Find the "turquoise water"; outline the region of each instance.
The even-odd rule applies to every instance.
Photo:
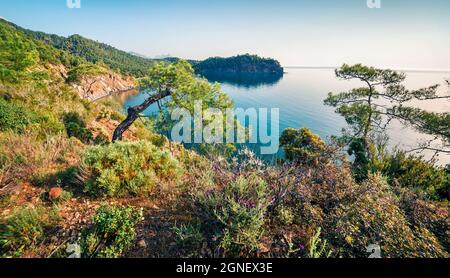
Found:
[[[286,73],[282,78],[277,80],[264,78],[259,79],[254,77],[230,78],[228,77],[221,79],[216,76],[211,80],[221,82],[223,90],[234,100],[236,107],[245,108],[279,108],[280,114],[280,120],[279,124],[280,132],[289,127],[298,128],[307,127],[325,139],[333,135],[339,135],[346,124],[342,118],[334,112],[334,108],[326,106],[322,103],[329,92],[339,92],[363,85],[357,81],[343,81],[336,78],[333,69],[291,68],[286,68]],[[391,139],[391,146],[399,146],[405,149],[412,148],[427,137],[417,133],[394,122],[388,132]],[[441,84],[450,77],[450,73],[424,72],[407,72],[406,86],[411,89],[415,89],[436,84]],[[421,107],[436,112],[450,112],[450,101],[432,101],[419,103]],[[127,107],[139,104],[145,99],[146,93],[129,97],[123,106]],[[155,104],[144,113],[149,114],[157,112],[158,108]],[[440,158],[443,163],[450,163],[450,156]]]

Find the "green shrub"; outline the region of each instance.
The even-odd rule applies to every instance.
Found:
[[[354,178],[358,182],[362,182],[368,178],[369,171],[371,164],[366,152],[366,147],[364,139],[358,138],[353,140],[349,146],[347,151],[349,155],[354,157],[354,160],[352,164],[352,170]]]
[[[185,225],[181,225],[180,227],[174,227],[174,231],[177,239],[176,238],[177,247],[183,252],[185,257],[197,257],[201,256],[200,251],[204,242],[204,238],[201,230],[201,226],[197,224],[198,225],[190,224]]]
[[[321,239],[321,228],[318,228],[318,229],[315,235],[310,239],[309,243],[309,247],[308,254],[309,258],[328,258],[330,257],[332,253],[328,248],[328,241],[326,240]]]
[[[73,68],[68,72],[68,76],[66,80],[66,82],[71,83],[80,83],[83,77],[93,77],[108,73],[106,69],[96,64],[91,64],[85,63]]]
[[[19,131],[29,125],[38,121],[38,116],[34,113],[19,105],[12,103],[0,98],[0,131],[4,131],[9,130]]]
[[[257,250],[259,246],[260,240],[264,232],[263,226],[265,221],[265,216],[269,205],[267,184],[263,180],[256,176],[247,177],[239,177],[224,188],[208,192],[204,195],[197,197],[197,203],[200,207],[199,214],[201,218],[202,228],[206,235],[209,235],[211,243],[216,245],[213,249],[219,248],[224,256],[251,256],[253,252]],[[219,238],[217,243],[212,239]]]
[[[116,258],[121,256],[132,244],[135,238],[136,234],[135,226],[142,220],[143,215],[143,211],[129,207],[125,208],[103,205],[97,211],[92,220],[93,222],[91,229],[90,229],[85,232],[84,239],[82,246],[85,256],[90,257]]]
[[[99,134],[95,137],[93,144],[94,143],[96,145],[106,145],[110,143],[110,139],[105,134],[101,133]]]
[[[92,194],[100,194],[108,196],[123,196],[128,194],[137,195],[149,194],[154,190],[156,186],[164,182],[174,182],[180,177],[181,171],[179,163],[167,151],[163,151],[146,141],[133,142],[135,143],[118,142],[111,145],[90,147],[85,153],[84,160],[83,171],[90,173],[91,177],[86,183],[85,190]]]
[[[108,120],[112,120],[116,121],[121,122],[124,120],[125,120],[125,116],[119,112],[121,108],[122,107],[113,107],[118,110],[119,111],[114,110],[113,110],[109,108],[103,107],[100,111],[97,116],[97,120],[105,119]],[[115,105],[109,102],[105,101],[104,100],[105,105],[108,105],[113,106]]]
[[[196,153],[192,151],[186,150],[183,148],[180,155],[179,160],[185,170],[186,174],[186,178],[179,188],[183,192],[191,196],[202,194],[206,191],[215,187],[215,177],[217,173],[213,167],[213,163],[205,157],[201,156]]]
[[[12,215],[2,221],[0,225],[0,244],[2,253],[8,256],[19,256],[24,251],[32,248],[44,239],[46,230],[47,230],[56,224],[59,220],[59,215],[58,211],[54,209],[49,211],[42,207],[34,208],[30,208],[21,208],[14,211]]]
[[[278,220],[283,224],[286,225],[290,225],[294,222],[294,218],[295,216],[291,209],[287,207],[283,206],[279,206],[276,211]]]
[[[322,155],[326,150],[326,145],[322,139],[318,135],[314,134],[308,128],[296,129],[288,128],[282,134],[280,138],[280,146],[283,147],[287,160],[297,162],[313,163],[317,164],[321,160],[327,159]]]
[[[86,127],[86,124],[79,114],[75,113],[76,112],[72,112],[64,115],[64,119],[63,120],[66,130],[68,136],[77,138],[84,143],[87,144],[91,143],[93,140],[93,135],[91,131]]]
[[[73,193],[63,190],[61,194],[57,199],[52,201],[54,204],[58,205],[63,204],[67,202],[73,198]]]
[[[403,152],[399,151],[394,154],[389,156],[386,160],[387,164],[381,171],[388,179],[391,184],[396,184],[406,188],[415,189],[425,193],[430,199],[439,200],[450,200],[450,173],[446,171],[446,169],[436,167],[433,162],[427,162],[420,158],[408,156]]]

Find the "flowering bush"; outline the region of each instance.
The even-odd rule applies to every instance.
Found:
[[[218,256],[248,256],[258,249],[259,242],[264,232],[263,226],[267,209],[269,205],[267,184],[261,179],[256,176],[245,177],[241,176],[223,188],[210,191],[196,199],[197,208],[204,235],[208,238],[210,244],[213,250],[218,250]]]
[[[347,256],[364,256],[365,248],[371,244],[380,244],[383,257],[440,257],[445,256],[446,252],[435,236],[424,228],[412,225],[408,221],[407,217],[398,205],[397,198],[392,192],[385,179],[380,176],[374,175],[370,175],[368,180],[357,189],[358,194],[354,196],[354,201],[346,206],[342,206],[336,210],[336,228],[333,233],[336,238],[338,243],[344,247],[342,253]]]
[[[352,173],[346,165],[318,164],[315,168],[310,165],[302,165],[290,166],[289,173],[279,187],[286,187],[286,192],[280,200],[274,216],[279,219],[279,211],[290,210],[294,215],[292,225],[281,223],[270,228],[272,239],[280,235],[283,239],[280,247],[286,253],[276,253],[271,256],[307,257],[311,255],[303,249],[311,250],[311,239],[315,236],[314,231],[321,226],[323,240],[327,241],[331,256],[340,257],[367,257],[371,254],[366,252],[369,245],[376,244],[380,245],[383,257],[448,257],[448,205],[440,203],[432,204],[423,200],[406,188],[394,188],[388,184],[387,180],[379,175],[369,175],[368,179],[362,184],[357,184],[352,177]],[[294,248],[299,244],[305,248]],[[278,189],[274,192],[282,191]]]

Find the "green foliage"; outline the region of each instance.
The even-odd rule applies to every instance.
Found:
[[[35,80],[46,79],[49,77],[46,73],[36,69],[36,66],[40,64],[64,64],[67,66],[76,63],[75,59],[65,52],[58,50],[40,41],[36,40],[25,30],[13,24],[0,19],[0,81],[8,83],[23,83],[30,80]]]
[[[282,75],[284,71],[279,62],[273,59],[263,58],[253,55],[246,54],[227,58],[223,58],[217,57],[207,59],[194,65],[196,72],[201,74],[210,72],[231,73],[269,73],[273,74]]]
[[[103,205],[97,211],[92,219],[93,223],[91,228],[85,233],[84,240],[82,248],[86,256],[90,258],[94,257],[105,258],[116,258],[121,256],[132,244],[136,236],[135,226],[143,219],[143,211],[129,207],[125,208]]]
[[[66,80],[66,81],[70,83],[74,82],[76,83],[80,82],[82,78],[87,77],[94,77],[107,73],[107,70],[103,67],[97,65],[85,63],[73,68],[68,72],[68,76]]]
[[[194,71],[189,63],[181,60],[174,64],[158,63],[152,67],[146,77],[140,80],[141,87],[154,91],[160,95],[171,96],[165,103],[160,115],[155,124],[159,132],[168,136],[178,122],[171,119],[174,109],[178,111],[182,110],[194,115],[195,107],[196,103],[202,103],[200,108],[204,113],[203,122],[203,126],[207,126],[215,120],[214,115],[207,116],[206,109],[214,109],[222,112],[225,116],[225,111],[234,106],[233,102],[226,94],[222,92],[219,84],[210,84],[207,80],[196,77]],[[234,151],[234,147],[227,144],[193,144],[195,148],[203,153],[209,153],[228,154]],[[226,118],[224,117],[221,127],[225,126]],[[189,136],[193,138],[194,129]]]
[[[282,224],[285,225],[291,225],[294,221],[295,216],[291,209],[288,207],[283,206],[279,206],[276,211],[277,213],[277,217]]]
[[[204,234],[210,241],[214,245],[214,249],[219,248],[222,254],[227,257],[250,256],[257,250],[262,236],[264,232],[263,226],[265,221],[265,215],[269,205],[267,184],[261,179],[256,176],[247,177],[239,177],[222,189],[207,192],[207,193],[196,198],[200,211],[202,230]],[[213,237],[217,237],[219,242],[213,242]]]
[[[176,108],[183,108],[188,110],[193,116],[195,101],[202,101],[202,109],[213,108],[224,110],[233,106],[231,99],[223,92],[218,84],[210,84],[207,80],[196,77],[190,64],[185,61],[180,61],[174,64],[159,63],[152,67],[148,74],[140,83],[141,87],[156,91],[161,94],[167,90],[171,90],[171,99],[166,105],[171,113]]]
[[[324,158],[323,154],[326,149],[326,145],[319,136],[312,133],[310,129],[304,128],[298,130],[290,128],[284,130],[280,138],[280,146],[283,147],[286,157],[289,161],[309,163],[318,163],[318,160]]]
[[[39,59],[39,55],[32,41],[28,39],[22,34],[14,32],[14,29],[8,26],[4,22],[0,22],[0,81],[15,83],[27,77],[29,72],[26,72],[38,63]]]
[[[360,138],[358,139],[354,139],[350,145],[349,144],[348,153],[349,155],[354,156],[354,160],[352,170],[356,181],[359,182],[363,181],[367,178],[369,173],[370,161],[367,156],[364,139]]]
[[[398,73],[391,70],[383,70],[358,64],[353,66],[345,65],[336,70],[336,76],[344,80],[350,80],[355,79],[361,81],[366,87],[355,88],[349,91],[336,94],[330,93],[324,104],[336,107],[336,112],[343,116],[351,128],[345,137],[350,145],[350,154],[355,155],[355,176],[359,182],[367,177],[367,172],[369,168],[369,162],[373,163],[374,151],[377,146],[376,138],[384,134],[387,127],[393,119],[397,119],[423,133],[432,135],[436,138],[418,148],[418,149],[435,151],[437,153],[446,151],[450,139],[449,129],[450,117],[449,113],[436,113],[428,112],[418,108],[407,107],[407,103],[412,100],[425,100],[445,98],[450,96],[439,96],[437,84],[430,87],[412,91],[406,89],[403,83],[406,77],[403,73]],[[434,141],[440,141],[442,147],[433,147]]]
[[[0,97],[0,131],[4,131],[11,130],[18,131],[22,130],[27,126],[33,123],[38,122],[39,118],[37,115],[24,107],[16,104],[12,102],[7,101]]]
[[[0,131],[8,131],[10,130],[18,133],[22,133],[27,130],[32,129],[41,133],[41,136],[45,136],[49,134],[58,134],[63,129],[62,125],[55,116],[44,111],[37,113],[30,105],[22,103],[18,101],[6,100],[0,97]]]
[[[65,203],[69,201],[73,198],[73,194],[71,192],[63,190],[61,194],[56,200],[52,200],[53,203],[57,205],[60,205]]]
[[[450,113],[436,113],[423,110],[419,108],[415,108],[400,106],[394,107],[389,111],[391,113],[402,122],[407,125],[412,127],[418,131],[435,137],[435,140],[441,143],[439,147],[431,144],[423,146],[423,149],[427,149],[438,152],[449,153],[450,135]],[[426,96],[431,98],[436,96],[430,95],[432,96]]]
[[[99,133],[95,138],[93,143],[96,145],[106,145],[110,143],[110,138],[108,138],[108,136],[103,133]]]
[[[403,152],[398,151],[384,159],[386,163],[381,171],[388,179],[391,184],[399,185],[403,187],[418,190],[425,193],[429,198],[437,200],[450,200],[450,174],[445,169],[436,167],[434,163],[425,161],[419,157],[408,156]]]
[[[349,91],[336,94],[330,93],[328,97],[325,101],[326,105],[332,106],[337,108],[336,112],[344,117],[351,128],[351,134],[353,138],[363,138],[364,146],[367,152],[370,144],[372,134],[382,132],[383,120],[382,115],[387,112],[381,106],[377,105],[376,101],[382,99],[390,101],[407,101],[409,92],[400,84],[405,80],[406,75],[390,70],[383,70],[364,66],[360,64],[350,66],[345,64],[342,67],[336,70],[336,76],[344,80],[357,79],[364,83],[365,87],[356,88]],[[370,157],[370,153],[366,155]]]
[[[39,243],[44,239],[47,230],[55,225],[59,219],[59,215],[57,210],[51,210],[49,211],[42,207],[35,208],[27,207],[23,208],[17,209],[7,218],[1,221],[0,226],[0,246],[3,254],[7,256],[20,256],[21,253]]]
[[[201,226],[197,224],[198,225],[190,224],[182,225],[178,227],[174,227],[174,232],[177,238],[176,242],[178,247],[183,253],[187,257],[198,257],[201,249],[204,242],[204,238],[201,230]]]
[[[140,86],[147,89],[152,90],[156,90],[158,94],[168,90],[174,91],[182,91],[188,86],[195,80],[194,72],[191,66],[185,61],[180,61],[174,64],[170,64],[162,62],[154,64],[147,73],[145,78],[140,79]]]
[[[383,257],[449,257],[449,214],[448,203],[438,201],[448,199],[449,171],[404,154],[382,152],[376,139],[382,132],[382,114],[389,113],[424,133],[435,135],[445,143],[448,138],[448,114],[429,113],[403,106],[383,109],[372,100],[401,104],[407,100],[434,98],[434,87],[411,92],[402,87],[403,74],[361,66],[344,66],[336,72],[338,78],[362,80],[367,86],[329,97],[325,103],[335,107],[352,128],[348,137],[349,153],[355,157],[352,174],[346,159],[337,161],[329,153],[329,146],[307,129],[287,129],[281,139],[288,159],[296,162],[267,167],[246,150],[229,163],[223,160],[211,160],[172,144],[170,150],[180,158],[180,163],[166,150],[167,138],[145,133],[143,124],[137,123],[138,130],[133,137],[150,141],[109,144],[107,137],[101,133],[94,139],[83,119],[109,119],[120,121],[124,119],[108,101],[89,103],[81,100],[68,84],[41,70],[52,65],[64,64],[70,72],[68,82],[78,82],[85,77],[101,74],[107,65],[114,69],[144,77],[140,84],[153,95],[165,93],[172,96],[165,104],[170,113],[176,108],[184,108],[192,113],[195,100],[204,100],[202,109],[215,108],[222,110],[232,107],[232,102],[217,86],[197,77],[188,62],[171,60],[174,64],[160,63],[147,72],[151,62],[133,58],[108,47],[77,36],[66,38],[28,31],[0,20],[0,82],[2,86],[0,102],[0,187],[50,176],[60,181],[48,181],[49,185],[71,184],[78,181],[88,193],[105,197],[118,197],[132,195],[145,196],[166,185],[183,183],[176,203],[164,204],[183,207],[182,216],[188,216],[191,222],[174,228],[162,242],[174,241],[181,250],[176,253],[188,257],[206,256],[239,257],[269,256],[274,257],[367,257],[366,249],[369,244],[380,243]],[[136,226],[142,216],[142,212],[129,208],[102,206],[94,217],[91,229],[85,231],[82,243],[85,257],[122,257],[136,237]],[[57,217],[56,211],[39,207],[19,209],[0,221],[0,240],[2,256],[28,256],[30,250],[47,244]],[[225,71],[280,71],[276,63],[265,64],[252,56],[229,60],[211,59],[199,66],[211,70],[218,68]],[[84,142],[102,145],[87,148],[79,167],[70,168],[81,156],[86,146],[55,132],[65,127],[68,134]],[[165,135],[174,125],[164,113],[161,117],[160,126]],[[10,208],[15,198],[1,198],[0,208]],[[49,44],[84,57],[96,65],[91,65],[83,59],[53,48]],[[199,147],[208,154],[219,153],[218,148]],[[59,204],[72,197],[66,191],[55,203]],[[213,118],[204,118],[204,125],[211,122]]]
[[[150,68],[154,62],[153,60],[137,56],[117,49],[108,45],[91,40],[78,35],[74,35],[67,38],[55,35],[46,34],[41,32],[26,31],[31,36],[39,40],[44,41],[56,48],[67,52],[82,59],[95,64],[104,63],[112,69],[120,72],[124,74],[132,75],[140,77],[144,76],[148,68]]]
[[[67,134],[69,137],[73,137],[77,138],[84,143],[87,144],[91,143],[93,140],[93,135],[91,131],[86,127],[86,124],[79,114],[75,112],[71,112],[64,115],[63,121],[66,129]]]
[[[179,162],[172,157],[171,154],[158,148],[149,142],[143,141],[132,143],[128,143],[120,142],[104,146],[100,146],[90,147],[86,152],[84,157],[82,171],[90,173],[90,178],[85,185],[85,190],[94,195],[98,194],[110,196],[123,196],[128,194],[137,195],[143,195],[151,193],[159,185],[165,182],[174,182],[178,180],[182,171]]]
[[[309,250],[308,252],[309,258],[329,258],[332,254],[331,250],[327,250],[328,246],[327,248],[328,243],[327,240],[322,240],[320,237],[322,232],[321,228],[318,228],[317,233],[310,239],[309,244]]]

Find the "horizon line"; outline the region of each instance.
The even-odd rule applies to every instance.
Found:
[[[381,68],[384,69],[390,69],[395,71],[408,72],[415,72],[434,73],[450,73],[450,69],[440,69],[420,68]],[[293,65],[289,65],[287,66],[283,66],[283,68],[290,69],[288,68],[308,69],[337,69],[341,67],[339,66],[311,66]]]

